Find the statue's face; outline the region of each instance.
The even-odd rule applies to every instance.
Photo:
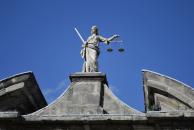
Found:
[[[97,34],[98,32],[97,26],[96,28],[95,26],[91,28],[91,34]]]
[[[96,34],[97,30],[96,32],[96,29],[91,29],[91,34]]]

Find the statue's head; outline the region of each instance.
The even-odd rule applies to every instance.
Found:
[[[99,33],[98,34],[98,30],[97,26],[92,26],[91,30],[91,34],[95,34],[98,35]]]

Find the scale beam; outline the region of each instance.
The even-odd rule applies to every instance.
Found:
[[[123,41],[122,40],[118,40],[118,42],[116,39],[115,41],[111,41],[111,42],[118,43],[123,43]]]

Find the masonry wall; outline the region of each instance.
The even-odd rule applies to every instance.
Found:
[[[5,121],[5,120],[0,122],[0,130],[194,130],[194,121],[185,119],[184,120],[178,119],[180,120],[156,120],[150,119],[152,120],[143,121],[137,122],[139,121],[134,122],[128,121],[99,121],[91,121],[93,122],[84,121],[80,122],[80,121],[67,122],[61,121],[48,121],[28,122],[19,120],[17,121]]]

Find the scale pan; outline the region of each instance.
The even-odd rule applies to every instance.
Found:
[[[124,52],[125,51],[124,48],[119,48],[118,51],[120,52]]]
[[[108,52],[112,52],[114,50],[112,48],[108,48],[107,50]]]

